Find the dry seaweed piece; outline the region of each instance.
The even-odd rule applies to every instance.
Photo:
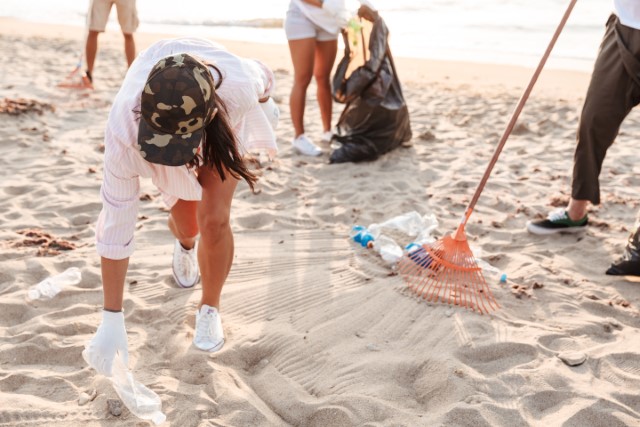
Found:
[[[67,251],[76,249],[76,245],[73,243],[63,239],[57,238],[41,230],[35,229],[23,229],[16,232],[24,236],[23,240],[18,240],[11,243],[11,246],[16,247],[38,247],[36,254],[38,256],[52,256],[59,255],[61,251]]]
[[[33,99],[21,98],[13,99],[5,98],[0,101],[0,113],[2,113],[16,116],[27,113],[34,112],[41,115],[46,111],[54,112],[55,110],[54,105],[47,103],[38,101]]]

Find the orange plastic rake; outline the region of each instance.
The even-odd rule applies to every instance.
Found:
[[[93,89],[93,85],[86,75],[82,69],[82,56],[76,67],[56,86],[60,88],[81,89]]]
[[[456,231],[431,244],[426,244],[414,251],[408,253],[399,261],[399,271],[412,291],[428,301],[459,305],[483,314],[498,308],[499,306],[486,282],[481,269],[478,265],[467,241],[465,227],[469,219],[504,146],[551,52],[577,1],[571,0],[569,5],[530,81],[519,101],[504,132],[478,187],[473,196]]]
[[[83,70],[84,51],[89,31],[89,14],[87,14],[85,21],[84,36],[78,61],[75,67],[61,82],[56,85],[60,88],[77,89],[94,89],[91,81]]]

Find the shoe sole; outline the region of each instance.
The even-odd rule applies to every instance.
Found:
[[[539,235],[564,234],[571,234],[583,232],[587,229],[587,226],[579,226],[563,228],[551,229],[537,226],[531,223],[527,223],[527,231],[532,234]]]
[[[200,280],[200,276],[199,273],[193,284],[189,286],[185,286],[179,281],[174,269],[172,268],[172,274],[174,279],[176,283],[180,288],[187,289],[193,288],[199,281]]]
[[[224,338],[220,343],[213,347],[209,349],[208,348],[204,348],[198,347],[194,342],[194,346],[199,349],[203,351],[209,352],[211,353],[219,351],[224,346],[225,342]]]
[[[296,152],[299,154],[304,155],[310,157],[317,157],[322,155],[322,151],[319,152],[314,154],[306,153],[297,148],[295,148]]]

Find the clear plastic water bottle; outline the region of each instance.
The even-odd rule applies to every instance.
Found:
[[[162,412],[161,401],[157,394],[142,384],[135,380],[130,370],[126,367],[119,354],[116,354],[113,365],[111,380],[116,392],[126,407],[135,415],[139,418],[152,421],[156,425],[160,425],[166,421],[166,415]]]
[[[482,270],[484,276],[491,281],[498,281],[501,283],[506,283],[507,279],[507,275],[498,268],[479,258],[476,258],[476,263]]]
[[[375,251],[379,253],[382,259],[387,263],[392,264],[398,261],[403,255],[403,251],[401,247],[391,238],[383,234],[381,234],[378,238],[374,240],[373,247]]]
[[[49,277],[28,289],[27,297],[29,300],[50,299],[57,295],[61,290],[65,286],[78,284],[81,280],[81,271],[76,267],[71,267],[62,273]]]

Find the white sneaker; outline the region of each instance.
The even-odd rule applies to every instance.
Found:
[[[223,347],[225,341],[224,337],[224,333],[221,322],[221,318],[216,308],[203,304],[199,311],[196,312],[195,334],[194,337],[193,342],[196,347],[202,350],[210,352],[215,352],[219,350]]]
[[[311,141],[303,134],[293,140],[293,145],[296,150],[300,153],[304,155],[311,156],[318,156],[322,154],[321,148],[316,145]]]
[[[199,281],[199,270],[195,245],[191,250],[184,249],[176,238],[174,249],[173,258],[173,275],[176,282],[181,288],[191,288]]]
[[[327,131],[322,134],[321,141],[322,142],[326,144],[330,143],[333,137],[334,133],[331,131]]]

